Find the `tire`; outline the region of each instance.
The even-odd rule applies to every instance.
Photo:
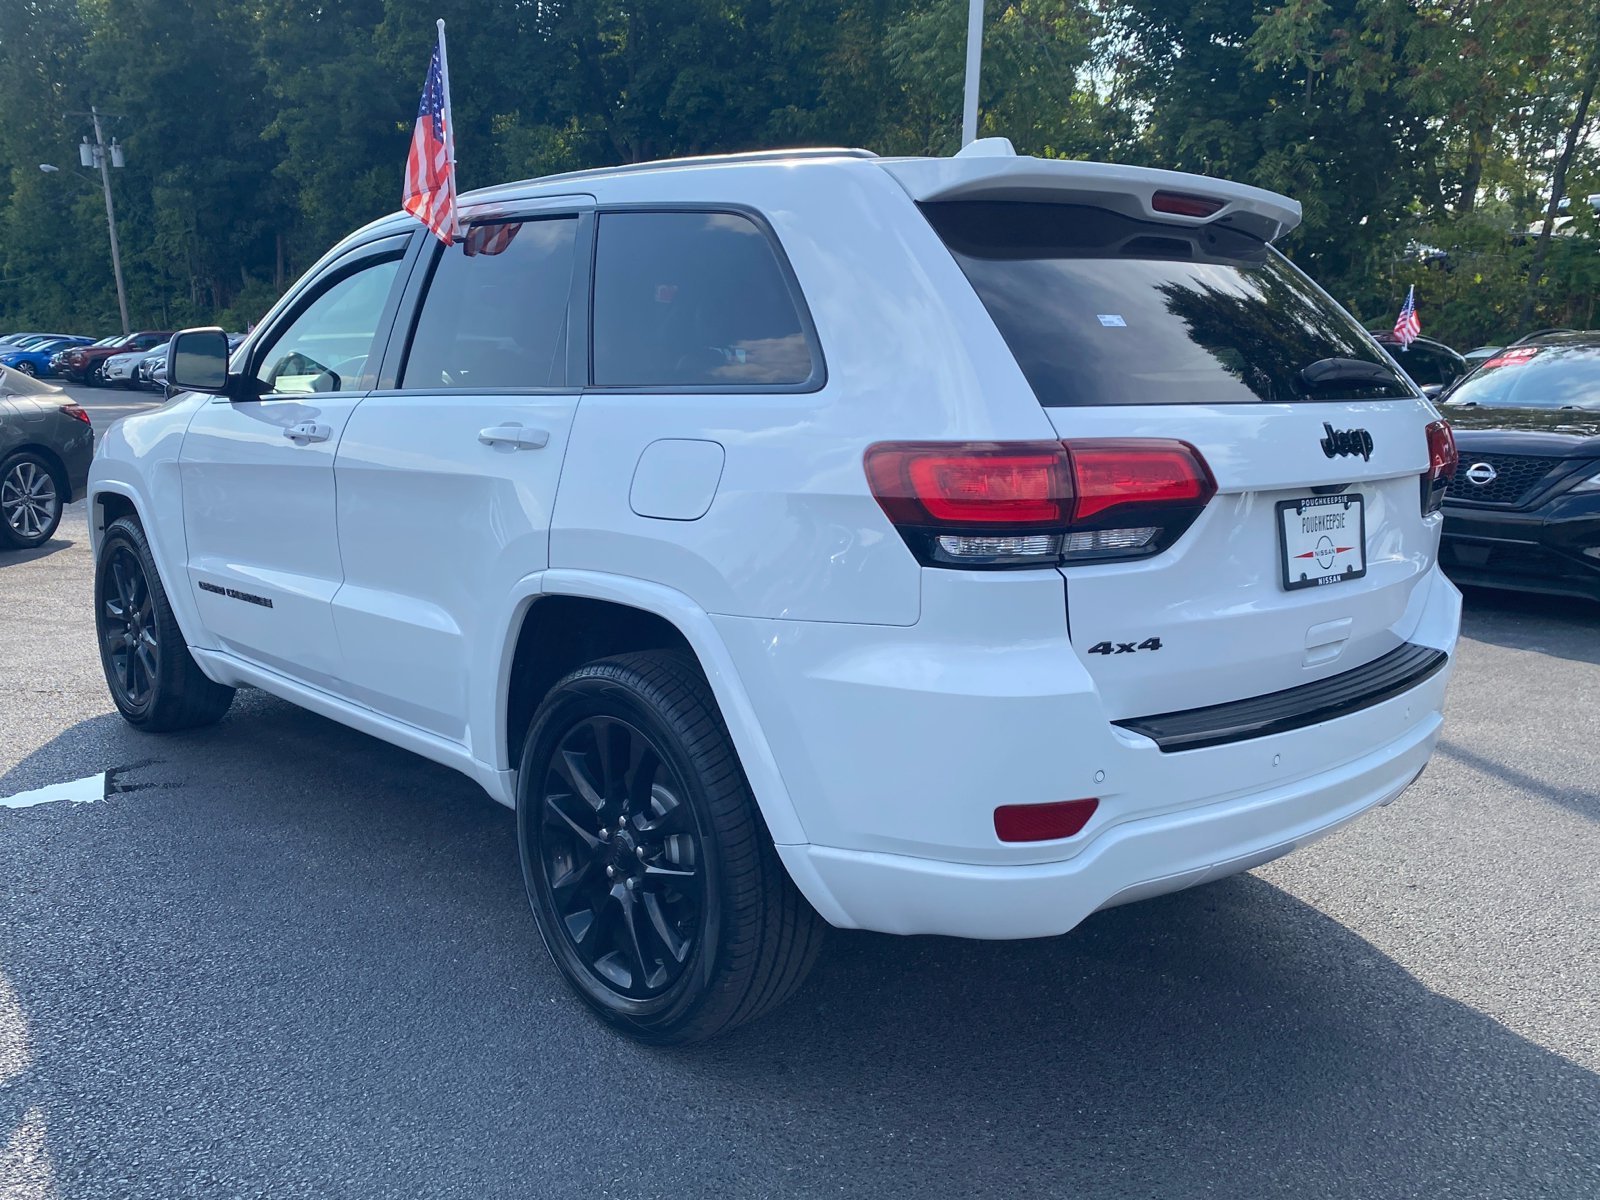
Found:
[[[32,377],[37,375],[37,369],[31,361],[23,360],[17,364],[16,369],[26,375]]]
[[[827,926],[793,885],[772,844],[709,687],[693,658],[676,651],[645,651],[599,660],[574,671],[554,687],[540,706],[525,744],[518,784],[518,833],[524,877],[537,925],[554,962],[580,997],[610,1026],[644,1043],[672,1044],[703,1040],[761,1015],[785,1001],[801,985],[821,946]]]
[[[44,544],[53,536],[60,523],[67,491],[65,481],[45,459],[31,452],[21,451],[0,462],[0,547],[12,549],[31,549]]]
[[[130,516],[114,521],[103,537],[96,566],[95,593],[96,630],[104,672],[112,698],[122,716],[134,727],[151,732],[167,732],[212,724],[221,718],[232,702],[235,689],[215,683],[203,674],[193,658],[174,617],[140,523]]]

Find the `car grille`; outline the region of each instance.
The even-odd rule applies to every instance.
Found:
[[[1452,499],[1507,505],[1514,505],[1522,501],[1544,477],[1561,464],[1561,460],[1541,457],[1485,454],[1476,455],[1462,454],[1447,494]],[[1487,484],[1476,484],[1468,478],[1469,468],[1478,463],[1488,463],[1497,473],[1495,478]]]

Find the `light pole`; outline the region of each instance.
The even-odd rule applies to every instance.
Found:
[[[979,81],[981,69],[982,37],[984,10],[984,0],[969,0],[969,12],[965,72],[965,85],[961,144],[963,148],[973,142],[977,136],[979,97]]]
[[[64,116],[91,116],[96,140],[91,146],[86,136],[79,146],[81,166],[99,166],[107,214],[111,253],[123,332],[125,336],[131,332],[117,236],[114,208],[109,181],[109,167],[124,167],[123,149],[114,138],[108,146],[104,140],[101,122],[101,116],[118,116],[118,114],[99,114],[97,106],[92,105],[90,112],[68,112]]]

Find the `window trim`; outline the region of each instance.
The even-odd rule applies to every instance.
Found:
[[[635,202],[598,205],[595,210],[595,230],[590,247],[589,280],[585,342],[588,350],[584,390],[604,394],[680,395],[767,394],[806,394],[823,390],[828,380],[827,364],[807,301],[780,239],[764,214],[749,205],[723,202]],[[593,331],[599,219],[609,213],[699,213],[734,215],[750,219],[765,237],[772,250],[801,325],[811,359],[811,372],[803,382],[778,384],[766,383],[617,385],[594,383]]]
[[[417,257],[401,301],[374,393],[390,396],[432,396],[571,395],[581,392],[587,358],[587,326],[576,318],[588,308],[588,274],[581,265],[592,255],[594,219],[593,201],[573,202],[572,197],[562,197],[561,202],[512,206],[464,220],[464,227],[544,219],[577,219],[578,225],[574,243],[573,278],[567,304],[567,350],[564,381],[561,385],[466,388],[404,388],[404,373],[433,276],[447,248],[430,233]],[[401,313],[409,315],[402,337],[399,326]]]
[[[401,233],[376,239],[351,249],[298,287],[280,314],[253,339],[239,374],[248,379],[256,379],[267,354],[304,312],[332,287],[359,271],[387,260],[400,264],[378,317],[368,364],[375,354],[381,358],[385,353],[394,312],[404,288],[406,262],[413,247],[413,234]],[[365,368],[353,388],[334,394],[349,395],[370,391],[375,374]],[[303,393],[266,392],[256,399],[305,398]]]

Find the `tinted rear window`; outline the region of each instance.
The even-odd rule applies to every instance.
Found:
[[[1600,346],[1553,346],[1511,347],[1487,361],[1450,393],[1447,406],[1477,405],[1487,407],[1563,408],[1600,409]]]
[[[813,378],[815,365],[794,295],[768,236],[755,222],[740,214],[704,212],[628,212],[602,214],[599,223],[593,297],[593,373],[596,386],[761,386],[805,384]]]
[[[1182,228],[1138,220],[1096,207],[1042,203],[961,201],[925,204],[922,209],[969,279],[1043,406],[1218,403],[1400,397],[1413,395],[1405,382],[1309,387],[1300,379],[1302,369],[1322,359],[1343,358],[1388,365],[1372,338],[1287,260],[1260,241],[1225,227]]]

